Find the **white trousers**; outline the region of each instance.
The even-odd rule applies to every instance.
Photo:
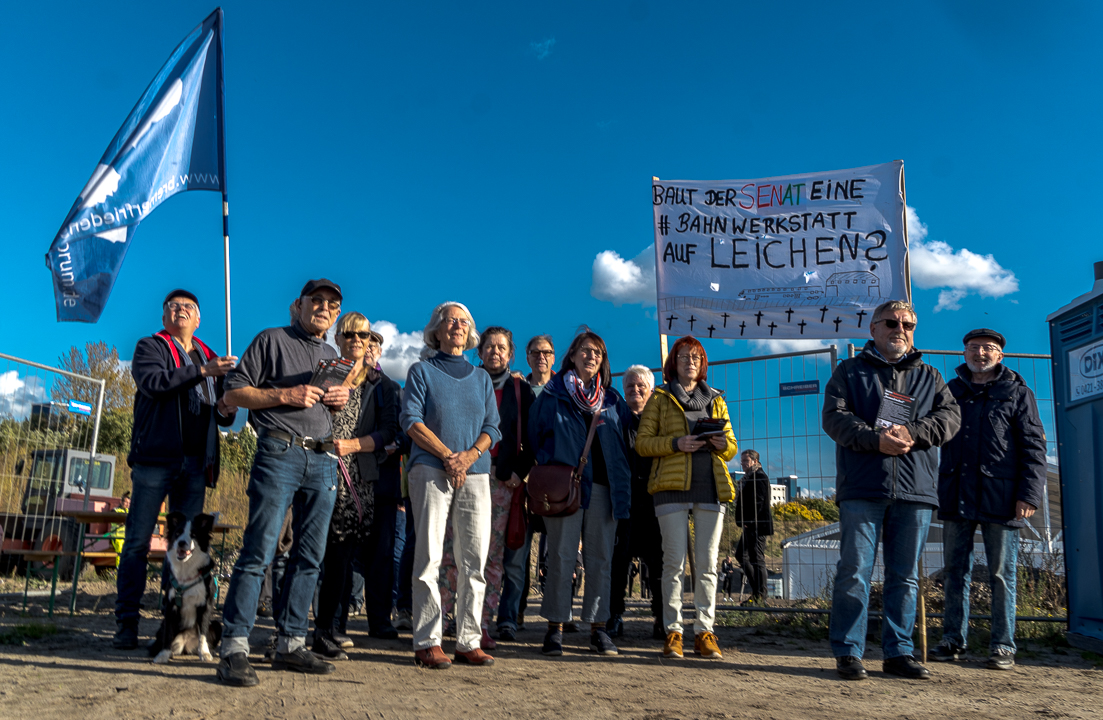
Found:
[[[450,512],[452,517],[453,545],[457,567],[456,612],[457,651],[467,652],[480,647],[481,633],[480,619],[485,592],[484,566],[489,547],[491,526],[490,474],[469,474],[460,489],[453,489],[444,470],[417,463],[409,470],[409,491],[416,536],[412,584],[413,616],[413,647],[417,650],[442,645],[442,617],[439,578],[444,539]]]
[[[716,599],[718,552],[723,526],[723,514],[713,510],[705,510],[694,504],[693,511],[695,534],[694,553],[696,575],[693,586],[696,615],[694,626],[695,635],[713,631]],[[689,510],[680,510],[657,517],[662,536],[663,560],[662,584],[663,600],[663,622],[666,632],[682,633],[683,578],[688,546],[688,534]]]

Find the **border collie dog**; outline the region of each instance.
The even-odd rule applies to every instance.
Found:
[[[164,664],[181,654],[196,654],[203,662],[212,662],[211,648],[220,641],[222,630],[220,622],[211,619],[215,611],[213,565],[209,552],[210,538],[214,523],[214,516],[202,513],[189,521],[181,512],[173,512],[167,516],[166,534],[168,539],[166,558],[169,568],[168,583],[164,589],[162,600],[163,620],[149,651],[155,663]]]

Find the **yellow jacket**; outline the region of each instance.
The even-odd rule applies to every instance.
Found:
[[[636,440],[636,452],[641,456],[660,458],[653,464],[648,489],[649,494],[666,491],[689,491],[691,482],[691,463],[690,454],[675,450],[673,444],[675,439],[690,434],[684,408],[664,386],[655,389],[642,414]],[[736,494],[726,463],[736,456],[738,448],[730,420],[726,403],[722,396],[718,395],[710,402],[709,417],[729,419],[725,434],[728,443],[724,451],[712,453],[714,474],[719,501],[725,503],[734,501]]]

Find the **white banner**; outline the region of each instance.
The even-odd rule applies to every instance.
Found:
[[[869,317],[876,306],[889,299],[910,299],[905,213],[903,161],[846,170],[750,180],[704,181],[654,181],[653,190],[659,333],[721,338],[776,338],[819,339],[869,336]]]

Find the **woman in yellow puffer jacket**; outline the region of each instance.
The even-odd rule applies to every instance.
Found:
[[[648,490],[653,497],[662,536],[663,558],[663,622],[667,636],[663,653],[668,658],[683,658],[682,590],[683,568],[688,550],[689,513],[694,516],[696,572],[694,583],[695,624],[695,652],[705,658],[722,657],[713,629],[717,578],[718,549],[723,526],[724,504],[735,499],[735,489],[726,465],[739,452],[722,394],[706,385],[708,360],[704,348],[695,338],[687,336],[676,341],[663,368],[665,384],[655,390],[641,417],[635,448],[638,455],[659,458],[653,465]],[[722,433],[698,439],[696,427],[705,417],[726,420]]]

